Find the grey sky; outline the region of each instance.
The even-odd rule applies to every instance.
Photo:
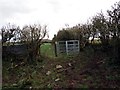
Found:
[[[0,27],[10,22],[12,24],[20,25],[22,27],[23,25],[30,24],[39,23],[43,25],[46,24],[48,25],[49,34],[50,36],[50,40],[57,32],[57,31],[63,27],[65,27],[65,24],[69,24],[71,26],[75,25],[79,23],[83,23],[87,22],[87,19],[93,16],[97,13],[98,13],[102,10],[104,13],[107,9],[111,9],[111,5],[115,4],[113,3],[120,1],[118,0],[0,0]]]

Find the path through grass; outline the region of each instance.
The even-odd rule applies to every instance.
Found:
[[[45,44],[41,45],[41,54],[48,57],[54,57],[55,56],[54,51],[54,46],[50,43],[43,43]]]

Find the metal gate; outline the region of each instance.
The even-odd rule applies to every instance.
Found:
[[[58,55],[59,54],[66,53],[67,55],[70,54],[78,54],[80,49],[79,48],[79,40],[69,40],[67,41],[60,41],[56,42],[57,50]]]

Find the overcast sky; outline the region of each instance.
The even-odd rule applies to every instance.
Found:
[[[11,24],[15,24],[20,26],[22,27],[27,24],[27,25],[37,23],[35,24],[39,23],[42,25],[46,24],[47,26],[48,24],[48,28],[50,39],[56,34],[58,30],[66,26],[65,25],[65,24],[69,24],[69,26],[73,26],[79,23],[84,23],[88,21],[86,20],[93,16],[102,11],[105,12],[107,11],[105,10],[111,9],[111,7],[114,3],[120,1],[118,0],[0,0],[0,27],[10,22]]]

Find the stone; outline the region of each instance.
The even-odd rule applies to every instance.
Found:
[[[72,66],[71,63],[68,63],[69,66]]]
[[[58,69],[62,68],[62,66],[60,65],[56,65],[57,70]]]
[[[56,82],[60,80],[60,78],[58,78],[54,80],[56,81]]]
[[[45,74],[48,75],[52,74],[51,73],[51,71],[49,71]]]

